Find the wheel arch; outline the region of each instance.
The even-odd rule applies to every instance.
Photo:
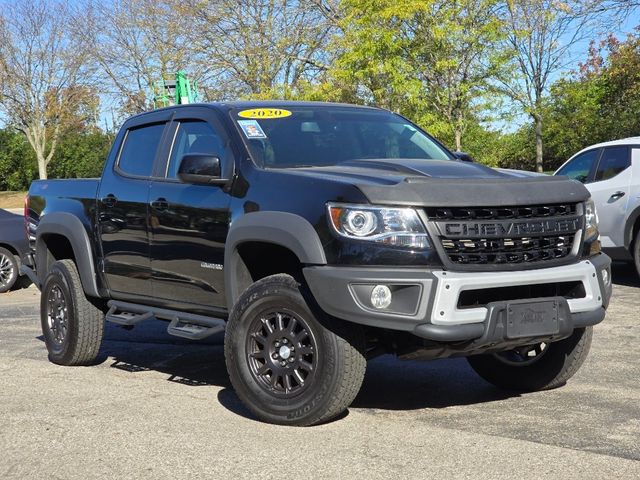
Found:
[[[283,212],[264,211],[246,214],[232,223],[225,246],[225,281],[227,306],[230,310],[244,290],[256,280],[275,273],[294,273],[304,265],[322,265],[327,263],[324,250],[315,229],[308,221],[299,215]],[[258,269],[256,258],[260,260]]]
[[[640,206],[637,206],[629,215],[625,223],[624,230],[624,247],[629,251],[631,250],[634,240],[635,235],[640,227]]]
[[[69,259],[73,260],[77,266],[83,288],[86,294],[93,297],[100,297],[96,279],[96,273],[93,259],[91,243],[85,227],[77,217],[69,213],[63,212],[56,212],[44,216],[38,224],[36,232],[36,255],[35,260],[38,279],[42,286],[50,267],[56,260]]]
[[[13,254],[17,262],[19,268],[22,264],[22,261],[20,251],[17,247],[10,243],[4,242],[0,242],[0,248],[3,248],[7,250]]]

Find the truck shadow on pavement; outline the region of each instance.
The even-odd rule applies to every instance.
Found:
[[[637,272],[633,263],[615,262],[612,265],[612,278],[614,285],[620,285],[632,287],[640,287],[640,277]]]
[[[195,343],[175,338],[166,334],[164,322],[152,321],[137,326],[131,331],[124,331],[121,327],[107,324],[101,360],[109,362],[111,367],[135,374],[146,371],[155,371],[168,375],[166,380],[192,387],[212,385],[222,387],[218,394],[220,404],[235,414],[252,419],[252,415],[242,404],[231,387],[225,366],[223,350],[223,334],[217,335],[203,342]],[[369,361],[363,387],[351,407],[359,409],[410,410],[430,408],[438,409],[451,406],[475,404],[502,400],[519,394],[499,390],[486,383],[473,372],[464,359],[448,359],[425,362],[415,361],[401,361],[389,354]]]

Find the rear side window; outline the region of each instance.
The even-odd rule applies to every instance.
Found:
[[[609,179],[614,177],[630,166],[630,161],[629,148],[626,146],[620,146],[618,147],[611,147],[605,148],[601,158],[596,172],[595,181],[600,181]]]
[[[574,158],[557,172],[556,175],[562,175],[579,181],[585,183],[588,181],[590,172],[591,172],[594,164],[597,160],[601,149],[595,149],[582,153]]]
[[[156,154],[164,130],[165,124],[157,124],[128,130],[120,155],[118,165],[121,171],[130,175],[149,177],[151,175]]]

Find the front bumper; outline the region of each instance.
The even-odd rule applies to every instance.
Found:
[[[500,326],[505,320],[504,313],[508,305],[522,301],[527,302],[534,298],[497,300],[475,308],[458,308],[460,293],[469,290],[548,284],[563,282],[581,282],[585,294],[579,298],[544,297],[549,300],[555,300],[560,309],[559,322],[559,333],[553,340],[568,336],[573,329],[597,324],[602,321],[611,295],[611,259],[602,253],[575,264],[532,270],[501,272],[455,272],[438,270],[318,266],[304,268],[304,275],[316,301],[325,312],[338,318],[369,326],[412,333],[424,339],[440,342],[454,342],[483,339],[487,345],[504,337]],[[369,299],[372,288],[380,284],[390,286],[394,299],[388,309],[378,310],[371,306]]]

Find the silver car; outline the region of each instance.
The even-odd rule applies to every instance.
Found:
[[[639,237],[640,217],[640,137],[633,137],[592,145],[575,154],[556,171],[553,175],[564,175],[584,183],[590,192],[595,203],[599,220],[599,228],[603,250],[614,259],[634,262],[637,270],[640,274],[640,242],[636,241]]]

